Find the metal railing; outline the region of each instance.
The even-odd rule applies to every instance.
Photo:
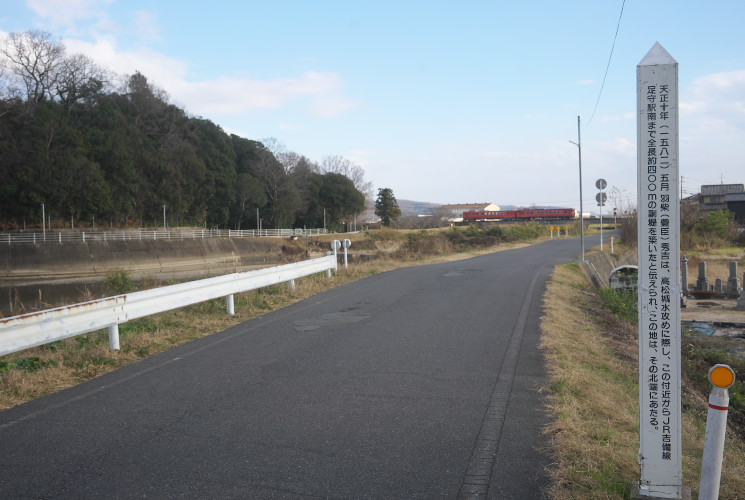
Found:
[[[276,237],[298,237],[315,236],[328,233],[327,229],[272,229],[250,230],[223,230],[219,229],[189,230],[133,230],[111,231],[52,231],[28,233],[24,232],[12,233],[0,233],[0,244],[29,243],[36,244],[49,243],[100,241],[143,240],[176,240],[214,238]]]
[[[329,274],[337,267],[336,254],[295,263],[189,282],[137,292],[6,318],[0,319],[0,356],[101,329],[108,328],[110,349],[119,350],[119,334],[118,325],[139,318],[226,296],[228,314],[234,314],[233,294],[252,290],[289,281],[292,290],[295,286],[294,279],[322,272]]]

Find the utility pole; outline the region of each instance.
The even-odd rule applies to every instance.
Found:
[[[579,115],[577,120],[578,128],[578,142],[568,141],[573,144],[574,144],[578,147],[579,169],[579,182],[580,204],[580,218],[579,216],[581,233],[581,256],[583,263],[585,260],[584,225],[583,212],[583,202],[582,179],[581,145],[581,134],[580,117]]]

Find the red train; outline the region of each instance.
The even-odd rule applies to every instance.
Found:
[[[464,221],[489,220],[524,220],[569,219],[575,218],[576,213],[574,209],[568,208],[560,208],[556,209],[535,209],[513,210],[487,211],[471,211],[462,213]]]

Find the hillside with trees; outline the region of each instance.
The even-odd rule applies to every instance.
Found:
[[[336,228],[363,212],[372,191],[362,168],[341,156],[327,156],[320,164],[287,149],[276,139],[256,141],[225,133],[218,125],[169,103],[167,92],[154,86],[141,72],[121,77],[98,67],[83,54],[66,55],[65,47],[45,32],[32,31],[10,34],[0,45],[0,226],[6,230],[41,224],[41,203],[55,219],[69,221],[71,225],[141,226],[158,225],[167,206],[169,225],[250,229],[258,226],[257,209],[264,228],[321,227]]]

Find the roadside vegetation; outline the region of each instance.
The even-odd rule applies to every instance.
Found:
[[[636,291],[617,291],[606,288],[595,288],[576,264],[558,267],[546,293],[543,344],[547,357],[551,379],[550,413],[554,419],[546,430],[555,458],[551,496],[556,499],[593,498],[630,498],[633,483],[640,478],[638,459],[639,427],[638,398],[638,335]],[[718,363],[731,365],[739,379],[729,390],[730,404],[720,496],[723,500],[745,498],[745,370],[744,338],[718,337],[704,334],[684,326],[682,333],[682,361],[683,451],[684,485],[691,488],[695,499],[700,478],[710,384],[707,376],[709,368]],[[731,212],[722,211],[701,215],[695,205],[684,206],[681,215],[681,251],[689,260],[689,279],[695,282],[699,262],[706,261],[708,277],[728,277],[730,261],[742,261],[745,254],[743,234],[736,226]],[[636,216],[622,220],[619,229],[625,250],[636,250]]]
[[[639,426],[638,399],[638,332],[636,322],[625,313],[629,306],[619,306],[619,302],[628,302],[629,298],[604,299],[591,284],[577,264],[568,264],[557,268],[545,296],[545,316],[542,323],[543,344],[549,367],[551,389],[549,412],[554,420],[545,430],[556,464],[551,472],[554,483],[549,495],[555,499],[598,498],[619,499],[630,498],[632,485],[640,476],[638,460]],[[699,482],[705,433],[708,387],[703,391],[700,373],[705,378],[711,361],[722,362],[723,358],[716,357],[700,362],[706,356],[691,356],[696,344],[687,342],[691,347],[684,348],[683,412],[683,447],[684,485],[691,487],[695,495]],[[745,437],[742,427],[735,423],[727,433],[720,499],[741,499],[745,490]],[[730,424],[733,415],[737,410],[730,411]],[[690,374],[699,374],[696,381]]]

